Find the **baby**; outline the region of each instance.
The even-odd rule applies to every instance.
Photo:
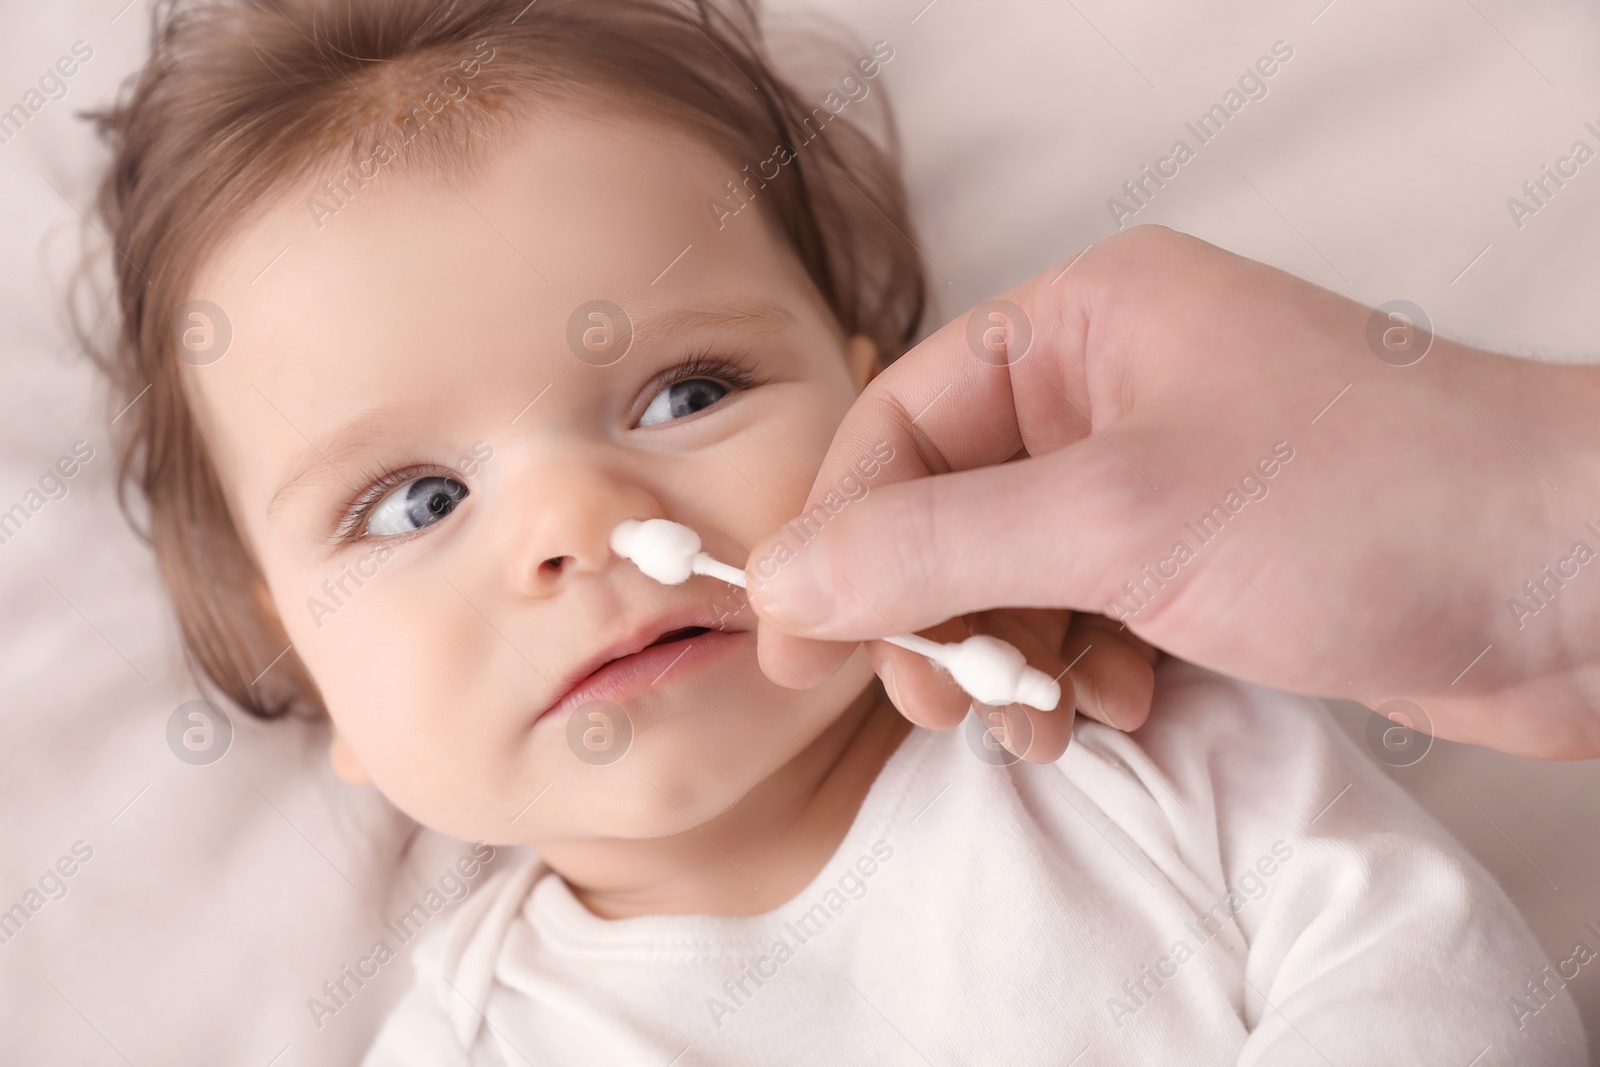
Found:
[[[1575,1011],[1510,902],[1480,868],[1336,730],[1319,706],[1169,662],[1158,668],[1150,723],[1132,736],[1073,716],[1072,685],[1058,711],[1004,720],[1032,735],[997,734],[978,716],[945,733],[911,728],[861,650],[816,689],[781,689],[759,670],[753,617],[741,595],[707,576],[665,587],[610,551],[609,534],[626,519],[668,518],[693,528],[714,558],[735,563],[800,509],[840,420],[859,391],[917,330],[924,295],[902,187],[889,155],[855,121],[897,49],[886,40],[852,51],[814,101],[774,73],[749,10],[673,0],[242,0],[162,9],[151,62],[102,121],[115,154],[99,205],[115,248],[121,333],[103,361],[117,391],[122,472],[148,506],[149,532],[198,671],[223,694],[258,716],[326,715],[334,769],[446,835],[520,848],[412,957],[420,979],[377,1036],[368,1064],[1437,1064],[1453,1067],[1584,1062]],[[1066,628],[1059,612],[982,619],[1044,667]],[[881,442],[860,441],[860,482],[838,488],[842,507],[896,458]],[[963,637],[960,619],[931,636]]]

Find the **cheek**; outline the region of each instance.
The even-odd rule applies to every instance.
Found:
[[[808,388],[804,396],[791,403],[786,401],[777,415],[764,421],[739,445],[737,463],[758,491],[738,494],[725,502],[720,514],[726,514],[729,527],[738,530],[746,543],[753,543],[799,513],[808,496],[837,429],[849,407],[848,383],[841,397],[824,388]]]
[[[338,579],[338,570],[308,578],[301,603],[279,604],[290,637],[321,692],[333,722],[374,784],[409,815],[441,830],[472,830],[481,801],[468,793],[468,782],[481,789],[496,782],[492,752],[504,746],[516,695],[501,691],[517,676],[513,665],[496,662],[492,632],[437,575],[399,569],[393,562],[359,588],[349,581],[331,597],[321,582]]]

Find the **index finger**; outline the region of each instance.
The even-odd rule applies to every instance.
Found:
[[[779,533],[754,546],[746,565],[752,604],[760,615],[772,599],[763,595],[769,582],[821,532],[827,537],[840,531],[823,531],[845,504],[840,486],[865,484],[867,492],[915,479],[1001,464],[1026,453],[1036,455],[1061,449],[1091,432],[1083,370],[1087,270],[1058,285],[1077,265],[1081,256],[965,313],[932,335],[873,379],[845,416],[822,463],[802,513]],[[769,630],[763,633],[763,663],[802,659],[802,652],[780,632]],[[926,624],[930,619],[883,619],[882,634]],[[915,535],[886,532],[883,553],[902,550]],[[857,509],[876,510],[853,494],[849,502]],[[808,536],[797,546],[788,534],[797,528]]]
[[[892,455],[872,481],[873,488],[913,478],[999,464],[1025,451],[1035,456],[1064,446],[1088,433],[1087,400],[1080,386],[1067,380],[1061,359],[1044,356],[1040,351],[1057,348],[1057,323],[1078,317],[1056,304],[1076,301],[1072,287],[1051,288],[1042,276],[975,307],[943,326],[871,381],[843,420],[808,496],[807,509],[813,508],[868,456]]]

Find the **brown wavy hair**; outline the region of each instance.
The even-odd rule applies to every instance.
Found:
[[[113,153],[95,206],[112,248],[114,337],[82,329],[91,354],[110,382],[120,507],[134,528],[152,547],[179,621],[187,658],[199,678],[257,717],[325,714],[319,693],[261,590],[260,570],[239,534],[180,380],[172,324],[196,272],[223,241],[269,199],[318,168],[372,159],[373,148],[414,116],[428,128],[409,142],[394,165],[437,171],[468,168],[495,134],[537,106],[597,104],[679,126],[741,166],[743,189],[797,255],[844,333],[870,336],[888,361],[906,349],[920,324],[926,297],[888,109],[855,106],[847,119],[822,93],[811,100],[776,71],[752,0],[214,0],[166,0],[155,8],[149,60],[107,109],[90,115]],[[433,115],[407,110],[487,47],[494,58],[476,70],[471,92]],[[854,73],[858,50],[831,69]],[[789,156],[771,179],[764,163]],[[854,120],[877,117],[875,132]]]

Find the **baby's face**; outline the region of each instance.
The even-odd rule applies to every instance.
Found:
[[[656,584],[608,549],[609,532],[623,518],[665,517],[693,527],[714,557],[741,567],[752,544],[798,512],[838,423],[871,371],[871,344],[842,338],[802,267],[752,206],[719,225],[711,206],[742,171],[687,136],[624,120],[569,117],[528,122],[525,133],[463,177],[434,182],[390,164],[340,203],[319,190],[276,205],[226,246],[197,281],[193,294],[225,309],[234,337],[225,357],[183,371],[237,521],[260,562],[273,606],[320,689],[336,729],[335,760],[352,779],[368,778],[417,820],[465,839],[527,843],[672,834],[721,812],[814,741],[871,680],[861,651],[826,685],[801,693],[772,685],[758,669],[753,616],[730,586],[700,576],[677,588]],[[714,632],[623,658],[562,699],[597,660],[634,651],[665,632],[697,626]]]

